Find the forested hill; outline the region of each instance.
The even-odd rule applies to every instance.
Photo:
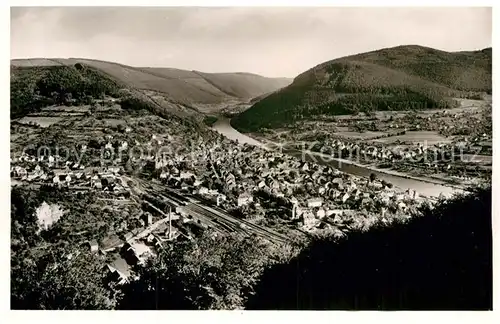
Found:
[[[145,91],[163,96],[171,102],[194,108],[202,107],[204,105],[215,105],[235,101],[247,101],[255,97],[277,90],[290,84],[292,80],[285,78],[270,78],[248,73],[208,73],[170,68],[148,67],[134,67],[112,62],[88,59],[73,58],[67,59],[56,59],[42,58],[38,59],[19,59],[11,60],[11,68],[42,68],[47,69],[51,67],[72,67],[76,64],[84,65],[100,72],[115,81],[134,89]]]
[[[488,48],[480,51],[462,52],[447,52],[421,46],[412,45],[389,48],[345,57],[323,63],[297,76],[290,86],[277,91],[257,102],[249,109],[232,120],[233,126],[242,131],[254,131],[264,127],[275,128],[323,114],[333,115],[357,113],[361,111],[422,109],[433,108],[449,108],[458,104],[452,98],[474,96],[481,92],[491,93],[492,87],[491,77],[492,49]]]

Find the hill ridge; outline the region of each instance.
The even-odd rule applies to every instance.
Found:
[[[86,64],[104,72],[109,76],[137,89],[148,90],[164,94],[171,100],[190,106],[205,105],[212,105],[237,100],[247,101],[254,97],[277,90],[291,83],[292,79],[280,78],[270,78],[247,72],[221,73],[207,73],[193,70],[191,71],[173,68],[138,67],[126,65],[121,63],[85,58],[37,58],[35,59],[11,59],[11,66],[26,67],[60,65],[73,65],[79,62]]]
[[[319,115],[331,115],[355,113],[359,111],[384,110],[393,110],[396,105],[398,110],[453,107],[457,102],[452,98],[464,96],[471,92],[491,92],[491,51],[485,49],[477,51],[448,52],[417,45],[403,45],[341,57],[318,64],[312,68],[299,74],[289,86],[278,90],[256,102],[253,106],[233,119],[232,124],[241,131],[256,131],[263,127],[274,128]]]

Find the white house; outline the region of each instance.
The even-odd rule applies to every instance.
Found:
[[[222,194],[219,194],[216,199],[217,205],[218,206],[219,206],[221,202],[226,200],[226,196]]]
[[[218,193],[217,189],[209,189],[208,194],[213,195],[217,195]]]
[[[307,202],[309,208],[320,207],[322,206],[323,200],[322,198],[311,198],[313,199],[309,199]]]
[[[180,174],[180,178],[183,179],[187,179],[192,177],[193,175],[194,177],[194,174],[190,172],[181,172]]]
[[[102,189],[103,185],[102,187],[102,183],[100,179],[94,182],[94,187],[97,189]]]
[[[246,205],[253,201],[253,196],[247,193],[244,193],[239,196],[237,201],[238,207]]]
[[[317,218],[322,219],[324,216],[325,218],[326,213],[324,209],[321,208],[317,210],[316,215]]]
[[[93,241],[89,242],[90,248],[91,253],[95,253],[98,252],[99,246],[96,240],[91,240]]]
[[[312,227],[317,224],[318,221],[319,220],[315,219],[314,215],[311,211],[307,211],[302,214],[303,222],[304,226],[307,227]]]

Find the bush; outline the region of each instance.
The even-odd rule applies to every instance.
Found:
[[[205,116],[203,120],[204,124],[210,127],[217,121],[217,117],[213,116]]]

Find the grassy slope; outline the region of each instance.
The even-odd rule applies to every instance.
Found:
[[[56,65],[73,65],[80,62],[100,70],[130,87],[143,90],[149,90],[165,94],[169,101],[185,105],[208,104],[218,104],[232,99],[245,100],[265,93],[274,91],[289,84],[292,80],[279,78],[268,78],[260,76],[242,73],[230,73],[218,74],[194,72],[168,68],[138,68],[110,62],[85,59],[33,59],[31,60],[12,60],[10,65],[19,66]]]
[[[292,84],[264,98],[233,120],[233,125],[243,131],[255,131],[262,127],[279,127],[295,121],[321,114],[343,114],[369,110],[389,110],[437,108],[454,106],[450,98],[464,94],[460,91],[491,91],[491,50],[468,52],[449,53],[418,46],[401,46],[362,54],[350,56],[323,63],[297,76]]]
[[[271,92],[284,87],[290,84],[291,80],[284,78],[268,78],[253,74],[247,73],[211,73],[195,72],[201,76],[209,83],[213,85],[222,91],[234,97],[249,99]]]

